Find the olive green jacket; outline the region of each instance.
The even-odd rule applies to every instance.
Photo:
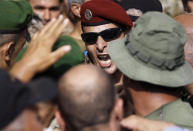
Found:
[[[160,120],[173,123],[177,125],[178,126],[186,128],[192,131],[193,131],[193,110],[191,106],[188,102],[184,101],[183,101],[180,99],[179,99],[175,101],[164,105],[152,113],[147,116],[146,117],[146,118],[156,120]]]

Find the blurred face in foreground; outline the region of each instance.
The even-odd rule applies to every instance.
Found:
[[[3,131],[41,131],[43,130],[43,126],[42,126],[38,116],[36,110],[32,109],[25,109],[20,115],[5,128],[4,129]]]

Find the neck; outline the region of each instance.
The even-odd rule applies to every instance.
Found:
[[[82,31],[81,26],[81,22],[79,22],[81,21],[77,22],[74,28],[74,29],[70,35],[72,37],[76,39],[81,39],[81,35]]]
[[[115,129],[113,125],[113,127],[110,126],[112,125],[108,123],[106,124],[101,124],[89,127],[84,128],[80,131],[118,131],[118,129]]]
[[[82,131],[110,131],[110,127],[107,125],[96,125],[98,126],[88,127],[87,127],[81,130]]]
[[[121,89],[122,89],[123,83],[123,75],[118,69],[113,75],[112,73],[112,77],[114,85],[116,88],[119,93]]]
[[[138,83],[138,84],[133,85],[129,86],[129,88],[128,89],[131,95],[133,102],[136,114],[144,117],[145,116],[151,113],[160,107],[166,104],[176,100],[178,97],[177,93],[174,93],[171,91],[168,92],[166,88],[160,89],[162,87],[146,87],[143,85]]]

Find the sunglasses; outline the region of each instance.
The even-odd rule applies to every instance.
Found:
[[[98,32],[94,32],[82,33],[81,36],[83,41],[88,44],[95,44],[97,42],[98,36],[101,36],[104,40],[104,41],[108,42],[117,38],[120,37],[120,36],[122,32],[123,31],[119,28],[111,28],[107,29],[97,33]]]

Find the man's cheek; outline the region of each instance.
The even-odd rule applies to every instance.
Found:
[[[89,55],[90,59],[92,59],[92,61],[95,65],[97,61],[96,49],[94,45],[90,45],[86,47]]]
[[[55,11],[51,12],[52,16],[52,18],[58,18],[59,14],[60,16],[60,11]]]
[[[43,17],[43,11],[35,10],[34,9],[34,13],[38,15],[42,20]]]
[[[96,49],[94,45],[87,45],[86,47],[89,53],[92,54],[96,54]]]

